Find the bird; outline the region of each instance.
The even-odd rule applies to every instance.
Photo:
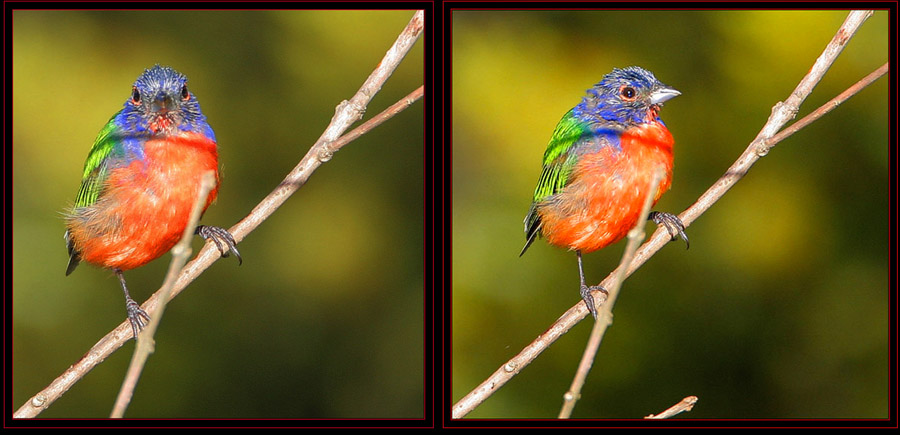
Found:
[[[173,69],[157,64],[140,74],[123,106],[101,129],[88,153],[74,205],[64,213],[66,228],[64,236],[69,257],[65,275],[69,276],[82,261],[114,272],[120,282],[125,298],[127,316],[135,338],[151,318],[129,294],[123,272],[144,265],[168,252],[179,240],[187,227],[192,207],[197,200],[202,176],[207,171],[215,172],[215,186],[203,203],[203,212],[216,198],[219,189],[218,148],[215,135],[200,108],[197,98],[187,87],[187,78]],[[233,252],[241,265],[242,260],[233,237],[226,229],[200,224],[194,233],[214,242],[224,258]]]
[[[551,245],[575,251],[578,262],[581,297],[596,320],[597,312],[592,295],[593,291],[607,292],[600,286],[586,286],[581,254],[592,252],[619,241],[636,225],[648,194],[653,194],[653,205],[669,189],[672,181],[674,138],[658,115],[663,103],[682,94],[675,89],[661,82],[649,71],[637,66],[615,68],[587,91],[581,102],[568,111],[557,124],[543,156],[542,171],[524,222],[526,242],[519,256],[523,255],[536,238],[542,237]],[[672,241],[680,237],[690,247],[683,222],[674,214],[652,211],[647,219],[666,227]],[[656,192],[647,192],[657,167],[663,168],[664,176]]]

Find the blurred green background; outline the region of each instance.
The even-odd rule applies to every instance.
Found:
[[[356,92],[413,15],[413,11],[131,12],[15,11],[13,18],[13,289],[13,404],[15,410],[82,356],[101,337],[125,319],[122,292],[113,273],[84,265],[66,278],[62,212],[75,200],[84,160],[98,131],[129,97],[133,82],[143,70],[159,62],[185,74],[218,138],[222,181],[218,199],[201,221],[227,228],[246,216],[259,201],[280,183],[329,124],[336,105]],[[156,339],[156,348],[142,376],[126,417],[174,417],[415,418],[423,416],[423,101],[337,152],[288,202],[239,245],[244,261],[240,267],[232,257],[216,263],[169,305]],[[130,342],[79,382],[40,417],[104,417],[109,415],[134,347]],[[420,40],[367,109],[368,119],[423,84],[423,48]],[[160,286],[171,257],[167,255],[126,275],[132,295],[141,302]]]
[[[822,119],[776,146],[722,199],[688,229],[692,247],[686,252],[681,242],[667,246],[626,282],[615,307],[615,322],[606,334],[573,418],[638,418],[664,410],[690,394],[700,399],[688,418],[888,418],[888,173],[888,84],[886,76]],[[845,11],[647,11],[458,11],[453,14],[452,393],[454,403],[540,334],[579,299],[576,255],[538,240],[522,258],[517,257],[525,241],[522,222],[528,209],[547,141],[560,117],[612,68],[640,65],[683,93],[660,112],[676,140],[674,183],[655,209],[680,213],[724,173],[766,122],[774,103],[786,99],[845,20]],[[582,321],[468,417],[545,418],[557,416],[585,346],[591,323]],[[881,10],[867,21],[799,111],[797,120],[888,61],[888,13]],[[599,283],[617,264],[625,247],[624,241],[584,257],[588,282]]]

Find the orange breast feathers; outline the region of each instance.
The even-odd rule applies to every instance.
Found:
[[[542,225],[541,232],[548,242],[554,245],[588,253],[612,244],[623,238],[635,225],[640,213],[656,168],[661,166],[666,173],[653,199],[654,204],[671,185],[673,161],[672,148],[674,141],[668,130],[660,122],[653,122],[642,126],[628,129],[620,138],[621,149],[611,146],[603,146],[599,151],[581,156],[572,173],[570,183],[551,200],[539,205],[538,210]]]
[[[105,190],[94,204],[76,211],[78,218],[71,221],[69,231],[75,245],[80,252],[82,260],[104,267],[125,270],[136,268],[166,253],[179,241],[188,222],[193,204],[196,200],[203,173],[209,170],[216,171],[216,186],[210,193],[204,206],[204,212],[216,197],[218,188],[217,153],[215,142],[197,133],[183,133],[179,136],[147,141],[144,146],[144,158],[131,161],[128,165],[110,171]]]

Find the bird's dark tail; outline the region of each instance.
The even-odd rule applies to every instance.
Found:
[[[537,214],[535,205],[533,203],[524,221],[524,226],[526,237],[526,243],[519,255],[521,257],[533,242],[540,234],[541,224],[540,216]]]

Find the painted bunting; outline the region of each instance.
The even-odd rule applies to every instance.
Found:
[[[87,157],[82,176],[82,182],[73,207],[66,215],[67,230],[65,234],[69,257],[66,275],[70,274],[82,260],[113,271],[119,278],[125,297],[127,314],[135,337],[151,317],[130,297],[122,271],[141,266],[163,255],[179,241],[188,223],[192,206],[196,202],[202,175],[209,170],[215,171],[216,186],[210,193],[203,207],[204,211],[216,198],[219,184],[216,136],[201,111],[196,96],[187,89],[185,76],[170,68],[157,65],[139,75],[123,108],[114,115],[100,131]],[[241,264],[242,260],[233,237],[228,231],[219,227],[199,225],[194,232],[205,239],[214,241],[223,258],[233,252]]]
[[[581,296],[595,319],[597,315],[591,291],[605,291],[601,286],[586,286],[582,263],[582,254],[594,251],[621,240],[637,222],[656,167],[663,166],[665,175],[653,197],[654,204],[671,185],[674,139],[658,115],[663,102],[680,95],[679,91],[660,82],[652,73],[636,66],[614,70],[589,90],[581,102],[562,117],[551,138],[543,158],[543,169],[533,196],[533,201],[524,221],[526,243],[520,254],[525,252],[537,236],[543,236],[550,244],[575,251],[578,259]],[[673,241],[679,236],[688,244],[683,223],[676,215],[653,211],[648,218],[666,227]]]

